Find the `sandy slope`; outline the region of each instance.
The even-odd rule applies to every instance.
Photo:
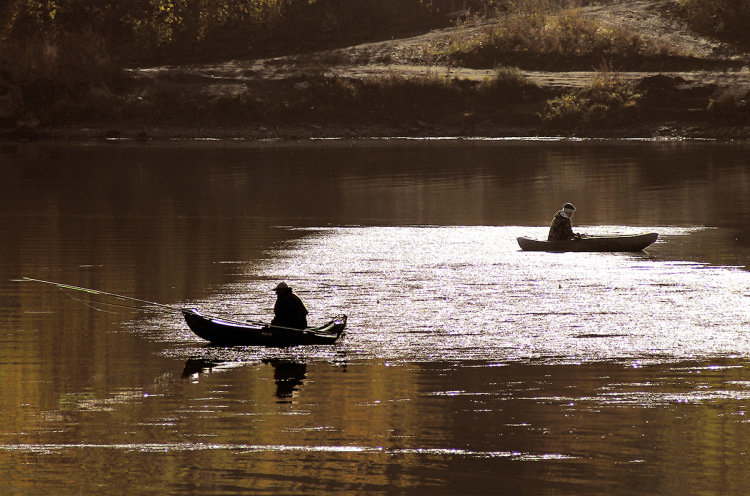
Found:
[[[254,60],[236,60],[223,63],[188,66],[168,66],[132,69],[131,74],[138,78],[180,74],[213,86],[214,92],[229,92],[249,81],[291,79],[310,72],[321,73],[331,77],[360,78],[380,77],[384,74],[424,75],[437,74],[480,81],[495,72],[447,65],[434,55],[437,49],[453,40],[479,36],[491,26],[491,21],[482,21],[458,27],[436,30],[410,38],[369,43],[311,54]],[[703,37],[691,31],[687,26],[664,15],[674,0],[615,0],[581,9],[583,14],[594,18],[602,24],[632,29],[645,37],[668,46],[674,55],[693,57],[721,64],[722,60],[733,66],[733,70],[683,71],[678,73],[660,72],[681,77],[689,84],[715,84],[719,86],[750,86],[750,55],[724,43]],[[524,75],[539,85],[558,87],[580,87],[590,84],[597,71],[523,71]],[[623,79],[637,79],[655,73],[633,72],[619,72]],[[735,68],[745,64],[743,69]]]

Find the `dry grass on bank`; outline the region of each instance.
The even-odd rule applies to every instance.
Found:
[[[589,87],[562,95],[549,100],[542,115],[543,122],[547,125],[558,128],[567,128],[584,125],[619,125],[630,122],[637,118],[639,114],[641,100],[644,96],[636,90],[633,84],[621,80],[618,74],[602,70]]]
[[[482,35],[453,43],[438,53],[453,64],[472,67],[493,67],[499,64],[533,68],[568,70],[579,68],[587,69],[604,61],[634,63],[645,58],[656,58],[670,56],[670,48],[666,45],[651,41],[647,42],[637,33],[620,28],[605,27],[585,16],[578,7],[561,7],[553,3],[528,0],[515,5],[513,9],[500,15],[496,23]]]

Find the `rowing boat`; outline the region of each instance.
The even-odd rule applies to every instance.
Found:
[[[213,344],[226,346],[241,345],[254,345],[283,347],[308,344],[334,344],[343,333],[347,320],[346,315],[339,315],[324,326],[301,329],[277,326],[260,322],[243,322],[201,314],[196,308],[187,309],[117,294],[51,281],[24,277],[16,281],[26,281],[54,285],[61,289],[77,291],[92,295],[114,298],[126,302],[114,305],[130,308],[139,308],[132,304],[147,305],[153,309],[166,314],[182,313],[190,329],[197,335]]]
[[[343,333],[347,319],[346,315],[340,315],[323,326],[301,329],[273,326],[267,323],[255,322],[246,323],[202,315],[198,310],[193,308],[181,310],[189,328],[198,336],[215,345],[227,346],[242,345],[251,345],[275,347],[285,347],[299,345],[322,344],[333,344]]]
[[[581,252],[634,252],[641,251],[656,241],[658,233],[648,233],[644,234],[632,235],[586,236],[575,239],[558,241],[536,240],[524,237],[518,237],[517,241],[522,251],[537,251],[560,252],[576,251]]]

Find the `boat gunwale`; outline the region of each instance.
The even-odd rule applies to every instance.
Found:
[[[194,308],[184,308],[182,312],[188,326],[194,334],[212,344],[229,345],[256,344],[270,346],[289,346],[297,344],[332,344],[343,335],[348,317],[344,314],[338,315],[322,326],[299,329],[275,326],[267,323],[253,322],[245,323],[204,315]]]
[[[524,251],[567,252],[637,252],[642,251],[658,239],[658,233],[650,232],[651,233],[588,236],[578,239],[552,241],[548,240],[539,240],[521,236],[516,238],[520,248]]]

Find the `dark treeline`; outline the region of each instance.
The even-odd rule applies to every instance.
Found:
[[[327,48],[339,45],[401,36],[449,24],[455,17],[454,13],[469,10],[486,11],[494,6],[491,0],[105,0],[10,0],[0,5],[0,126],[13,124],[2,120],[16,120],[19,108],[47,107],[53,102],[91,93],[92,89],[116,87],[124,66],[212,61],[240,57],[262,57]]]
[[[41,50],[74,48],[79,51],[82,46],[68,47],[82,42],[96,52],[106,50],[108,55],[128,63],[161,62],[186,59],[265,55],[327,47],[334,45],[407,34],[450,23],[452,14],[468,10],[485,11],[495,3],[490,0],[123,0],[12,0],[4,7],[0,7],[0,37],[5,53],[21,44],[41,45]]]

